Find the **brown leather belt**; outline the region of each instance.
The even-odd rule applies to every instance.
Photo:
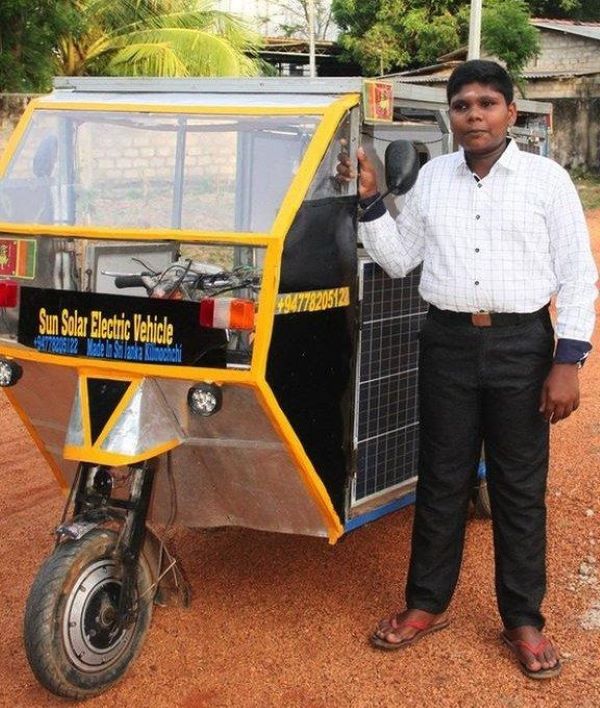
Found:
[[[541,319],[549,317],[548,309],[547,305],[537,311],[528,313],[504,313],[484,312],[470,313],[449,311],[440,309],[431,304],[428,313],[428,317],[446,325],[457,326],[492,327],[515,326],[536,319]]]

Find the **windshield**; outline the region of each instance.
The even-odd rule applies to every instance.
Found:
[[[180,114],[36,109],[0,184],[0,222],[149,229],[161,228],[221,232],[265,232],[270,230],[285,195],[320,119],[316,116],[279,116],[185,115]]]

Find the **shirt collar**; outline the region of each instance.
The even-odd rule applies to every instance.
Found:
[[[520,151],[516,142],[513,138],[509,138],[507,146],[501,156],[493,166],[491,171],[495,171],[498,165],[508,170],[513,171],[517,169],[520,156]],[[471,176],[472,172],[466,162],[462,146],[456,153],[456,170]]]

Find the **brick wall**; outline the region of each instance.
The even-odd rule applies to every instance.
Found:
[[[526,66],[525,71],[571,71],[576,70],[580,72],[589,71],[595,71],[600,72],[600,42],[571,34],[550,30],[541,30],[540,40],[541,48],[540,55]]]
[[[80,143],[86,142],[87,162],[80,166],[84,169],[92,167],[96,180],[117,175],[126,179],[158,177],[163,176],[171,179],[176,137],[175,132],[165,133],[146,131],[129,131],[125,129],[117,137],[113,131],[95,131],[92,139],[85,127],[81,127],[79,138]],[[231,165],[231,157],[235,150],[235,133],[215,134],[214,140],[207,141],[205,136],[196,137],[192,134],[188,138],[186,149],[186,167],[188,174],[200,175],[209,167],[211,174],[231,178],[235,170],[235,162]],[[21,94],[0,94],[0,154],[5,149],[9,139],[32,96]],[[29,160],[23,159],[22,169],[29,169]],[[170,125],[174,125],[173,117],[164,118]],[[32,149],[38,145],[34,139]]]

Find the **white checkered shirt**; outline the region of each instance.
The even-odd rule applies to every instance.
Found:
[[[594,327],[597,271],[591,252],[587,227],[579,197],[567,172],[550,159],[520,151],[512,139],[505,151],[486,177],[478,182],[467,165],[462,151],[436,158],[424,165],[395,223],[389,214],[359,224],[359,238],[371,256],[392,277],[403,276],[423,262],[420,293],[424,300],[442,309],[463,312],[532,312],[541,308],[556,294],[557,317],[556,330],[558,338],[589,341]]]

